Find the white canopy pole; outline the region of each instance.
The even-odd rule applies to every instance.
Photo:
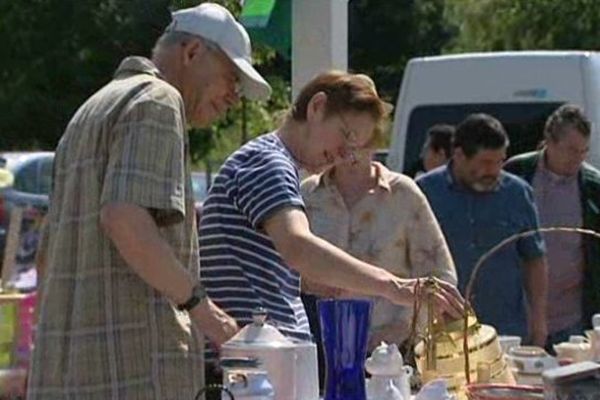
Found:
[[[301,87],[317,74],[329,69],[347,70],[348,30],[348,0],[292,0],[292,99],[295,99]]]

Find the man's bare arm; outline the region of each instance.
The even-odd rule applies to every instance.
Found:
[[[101,223],[105,232],[117,248],[120,254],[131,268],[149,285],[160,292],[175,304],[182,304],[191,296],[192,290],[198,279],[192,276],[179,262],[170,246],[162,237],[154,220],[146,209],[130,203],[112,203],[104,206],[101,211]],[[207,299],[191,310],[190,316],[197,328],[216,344],[220,345],[231,337],[238,329],[234,320],[228,316],[211,301]]]

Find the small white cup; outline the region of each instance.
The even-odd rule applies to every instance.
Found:
[[[501,335],[498,339],[503,353],[508,355],[508,353],[511,348],[520,346],[522,341],[521,337],[517,336]]]
[[[592,318],[592,327],[600,327],[600,313],[596,314],[594,314]]]

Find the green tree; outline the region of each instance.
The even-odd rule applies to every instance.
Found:
[[[170,20],[169,10],[196,5],[198,0],[44,0],[22,1],[0,0],[0,36],[4,39],[0,50],[0,110],[0,149],[53,149],[72,115],[84,100],[109,80],[122,58],[131,55],[149,56],[151,48]],[[195,161],[209,157],[216,163],[241,143],[243,137],[248,138],[272,128],[274,115],[281,109],[287,107],[288,88],[284,81],[268,75],[269,82],[274,82],[275,93],[272,100],[264,103],[247,102],[244,107],[235,107],[225,119],[207,130],[191,136],[192,152]],[[254,58],[268,74],[277,74],[278,61],[273,50],[255,45]],[[238,0],[217,0],[238,15],[241,7]],[[247,126],[246,134],[240,127],[242,111],[245,110]]]
[[[446,20],[457,29],[457,36],[445,49],[452,52],[471,51],[490,51],[540,49],[582,49],[591,50],[598,49],[600,44],[597,31],[600,24],[600,2],[595,0],[446,0]]]
[[[261,134],[271,131],[283,117],[289,107],[290,89],[290,83],[280,76],[268,75],[267,79],[273,88],[273,94],[267,103],[243,101],[228,112],[226,117],[209,128],[197,130],[190,135],[192,151],[192,157],[199,167],[208,171],[214,171],[221,165],[228,155],[246,141]]]
[[[366,73],[374,79],[382,95],[394,104],[397,96],[405,65],[411,57],[437,55],[450,39],[452,33],[445,24],[443,19],[444,9],[444,0],[403,0],[391,1],[369,0],[349,0],[349,65],[352,70]]]
[[[0,3],[0,34],[4,40],[0,50],[0,76],[3,82],[0,88],[0,106],[2,110],[0,121],[0,147],[5,148],[53,148],[71,115],[84,99],[109,80],[112,73],[122,58],[129,54],[147,55],[155,39],[159,36],[169,17],[167,1],[122,0],[85,0],[81,1],[41,0],[27,2],[6,0]]]

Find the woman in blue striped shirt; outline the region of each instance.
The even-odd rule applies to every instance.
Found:
[[[373,80],[364,75],[330,71],[317,76],[302,89],[283,125],[276,130],[250,141],[230,156],[219,171],[204,206],[200,229],[201,278],[210,298],[243,326],[252,321],[252,311],[258,307],[265,307],[270,319],[284,335],[301,340],[310,340],[311,336],[305,311],[300,298],[300,276],[367,296],[381,296],[397,304],[411,305],[415,294],[416,280],[399,278],[383,269],[360,260],[311,233],[300,191],[300,168],[314,173],[339,162],[357,159],[379,133],[391,107],[378,97]],[[436,301],[442,310],[458,318],[462,312],[462,297],[452,285],[439,281],[441,289]]]

